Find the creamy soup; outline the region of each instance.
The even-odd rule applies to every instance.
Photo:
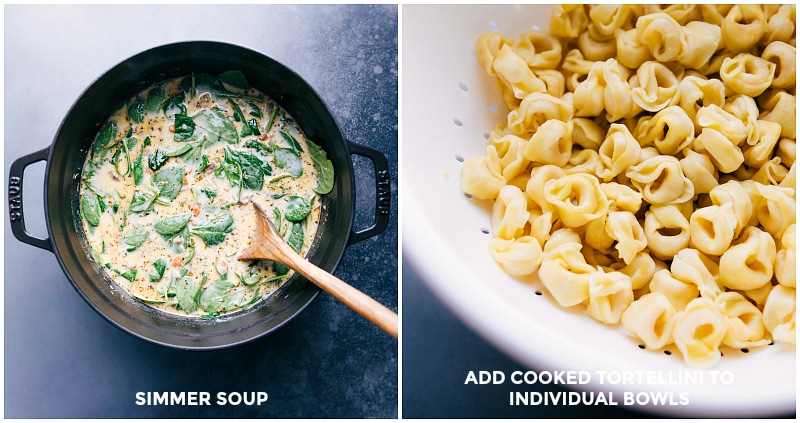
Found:
[[[306,138],[294,120],[279,105],[249,85],[241,72],[231,71],[219,75],[195,74],[159,83],[139,93],[117,109],[100,130],[88,154],[81,177],[80,194],[81,217],[91,256],[116,284],[138,300],[168,312],[208,318],[249,307],[273,293],[292,272],[278,263],[260,260],[240,261],[236,258],[248,246],[255,229],[255,215],[251,202],[259,204],[295,251],[305,256],[314,238],[320,218],[321,197],[333,188],[333,167],[322,149]]]

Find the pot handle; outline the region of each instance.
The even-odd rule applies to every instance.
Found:
[[[351,245],[379,234],[385,230],[389,224],[391,203],[391,181],[387,157],[378,150],[348,140],[350,153],[359,155],[367,158],[373,161],[376,185],[376,205],[373,225],[365,229],[359,231],[351,232],[349,240],[349,245]]]
[[[43,239],[37,238],[28,233],[25,226],[23,208],[23,191],[22,193],[24,169],[28,166],[37,162],[47,160],[49,147],[43,149],[19,158],[14,161],[10,168],[8,184],[8,203],[11,229],[15,237],[20,241],[52,252],[52,246],[49,238]]]

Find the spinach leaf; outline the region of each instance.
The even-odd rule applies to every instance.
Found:
[[[299,254],[303,246],[305,237],[303,225],[298,222],[294,222],[292,225],[291,231],[287,240],[288,245],[296,252]]]
[[[183,141],[191,140],[195,130],[195,123],[193,119],[184,114],[175,114],[174,131],[174,140],[179,142]]]
[[[134,213],[144,213],[153,210],[154,203],[160,193],[159,189],[153,187],[149,187],[142,191],[135,191],[130,205],[129,210]]]
[[[311,158],[317,171],[317,185],[311,189],[319,194],[323,195],[331,192],[334,182],[334,171],[333,166],[326,153],[320,146],[307,139],[306,142],[309,152]]]
[[[270,118],[265,128],[266,132],[269,132],[272,128],[274,121],[276,115],[278,110],[278,106],[277,105],[273,105],[273,107],[272,111],[270,115]]]
[[[247,147],[252,148],[264,154],[272,153],[274,148],[264,143],[259,142],[251,139],[247,141],[244,145]]]
[[[153,226],[154,230],[161,235],[168,237],[176,234],[186,227],[192,215],[191,213],[187,213],[183,214],[180,214],[167,217],[156,222]]]
[[[245,290],[241,289],[236,289],[235,285],[226,279],[222,279],[213,283],[206,288],[200,296],[200,304],[206,312],[213,313],[234,309],[240,306],[243,300]]]
[[[279,148],[274,149],[274,160],[277,167],[283,169],[293,177],[300,177],[303,173],[303,164],[298,154],[293,149]]]
[[[234,194],[234,202],[239,202],[241,194],[243,177],[241,167],[238,163],[234,162],[222,161],[219,168],[214,172],[217,177],[224,173],[230,184],[232,193]]]
[[[201,237],[207,246],[211,246],[219,244],[223,242],[226,234],[232,232],[232,227],[234,220],[231,214],[227,213],[222,216],[212,219],[205,224],[191,228],[190,232]]]
[[[192,117],[195,125],[194,139],[200,140],[204,140],[204,146],[209,146],[221,141],[230,144],[234,144],[238,143],[239,139],[236,129],[232,122],[220,113],[210,109],[204,108],[195,113]]]
[[[199,305],[195,300],[200,287],[194,278],[184,276],[177,281],[176,286],[176,299],[179,307],[188,313],[192,313],[198,309]]]
[[[302,197],[298,196],[290,196],[287,205],[284,215],[287,220],[293,222],[298,222],[303,220],[311,212],[311,205],[309,201]]]
[[[194,88],[198,88],[201,87],[215,91],[225,91],[219,79],[213,75],[206,73],[193,73],[183,79],[179,85],[180,89],[192,95],[194,94]]]
[[[181,92],[177,94],[168,98],[162,103],[161,108],[168,117],[174,115],[182,114],[185,115],[187,109],[185,103],[185,92]]]
[[[145,112],[145,100],[138,96],[132,100],[128,107],[127,115],[130,120],[136,124],[140,123],[144,120]]]
[[[251,102],[248,103],[252,109],[249,113],[251,115],[259,119],[263,119],[263,115],[259,106],[255,103],[251,101]]]
[[[133,251],[145,243],[149,236],[149,232],[145,229],[141,227],[136,227],[130,231],[122,237],[122,242],[128,246],[127,252]]]
[[[212,190],[208,189],[204,189],[206,188],[200,190],[210,199],[216,197],[216,193]]]
[[[134,184],[138,186],[142,181],[144,174],[142,163],[143,153],[138,156],[138,158],[132,163],[132,172],[134,180]]]
[[[233,117],[236,122],[244,122],[245,118],[243,113],[241,109],[234,99],[230,98],[228,100],[233,110]]]
[[[116,122],[110,120],[103,128],[98,135],[92,147],[93,154],[97,154],[101,151],[113,141],[116,139],[118,130]]]
[[[181,166],[169,166],[157,171],[153,176],[153,183],[159,185],[163,182],[164,184],[161,188],[160,195],[169,199],[170,201],[175,199],[178,195],[183,185],[183,181],[185,176],[185,169]]]
[[[243,187],[254,190],[261,190],[263,187],[264,176],[271,174],[271,168],[268,163],[263,161],[255,155],[245,151],[239,151],[226,147],[225,152],[225,161],[229,163],[234,163],[238,165],[241,170],[242,184]]]
[[[156,114],[159,110],[164,100],[165,94],[165,88],[163,84],[159,84],[150,89],[147,94],[147,98],[145,106],[145,110],[149,113]]]
[[[209,164],[209,159],[207,155],[203,154],[202,153],[200,160],[200,165],[198,169],[198,173],[202,173],[206,169]]]
[[[154,155],[148,155],[148,166],[151,170],[155,171],[161,168],[167,161],[169,157],[161,149],[157,149]]]
[[[303,150],[298,142],[292,135],[287,132],[283,131],[280,131],[280,135],[287,141],[292,149],[298,154],[303,152]]]
[[[221,73],[218,77],[220,81],[231,86],[244,89],[249,89],[250,87],[248,82],[243,72],[239,70],[232,70]]]
[[[162,152],[163,155],[169,157],[175,157],[180,156],[191,150],[193,147],[193,145],[189,143],[182,145],[174,150],[167,150]]]
[[[166,263],[163,258],[159,258],[153,263],[154,271],[149,272],[149,278],[150,282],[156,282],[162,279],[166,269]]]
[[[119,275],[131,282],[136,278],[138,272],[136,269],[132,269],[122,273],[117,272]]]
[[[86,191],[81,200],[81,211],[88,224],[92,226],[98,226],[100,222],[100,216],[101,212],[98,197],[93,193]]]
[[[257,136],[262,134],[261,133],[258,127],[258,121],[255,119],[250,119],[245,122],[245,124],[242,129],[242,132],[245,132],[245,127],[249,129],[246,132],[248,132],[248,135],[253,135]]]

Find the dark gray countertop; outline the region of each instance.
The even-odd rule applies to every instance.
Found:
[[[163,417],[396,418],[398,414],[398,342],[329,296],[322,293],[303,313],[273,334],[238,347],[208,352],[186,352],[156,346],[121,332],[92,310],[71,286],[52,253],[17,242],[4,217],[5,418],[158,418]],[[389,158],[392,183],[391,226],[382,234],[350,246],[335,274],[395,310],[398,306],[397,201],[397,48],[398,6],[196,6],[5,6],[5,11],[5,120],[4,165],[7,172],[14,159],[49,145],[69,107],[95,78],[119,62],[150,47],[185,40],[220,40],[255,49],[289,66],[313,86],[329,106],[347,139],[379,149]],[[41,237],[46,236],[42,199],[44,163],[28,167],[24,184],[27,230]],[[374,181],[371,164],[354,155],[358,193],[355,229],[369,226],[374,208]],[[136,392],[168,392],[211,392],[212,406],[136,406]],[[260,406],[214,406],[217,393],[267,391],[269,400]]]

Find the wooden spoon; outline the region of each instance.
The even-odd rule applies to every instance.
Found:
[[[398,337],[398,315],[372,298],[331,274],[323,270],[306,260],[292,249],[280,235],[262,209],[257,204],[253,203],[257,216],[254,238],[247,249],[237,259],[242,260],[252,260],[261,259],[275,261],[290,267],[328,293],[394,337]]]

